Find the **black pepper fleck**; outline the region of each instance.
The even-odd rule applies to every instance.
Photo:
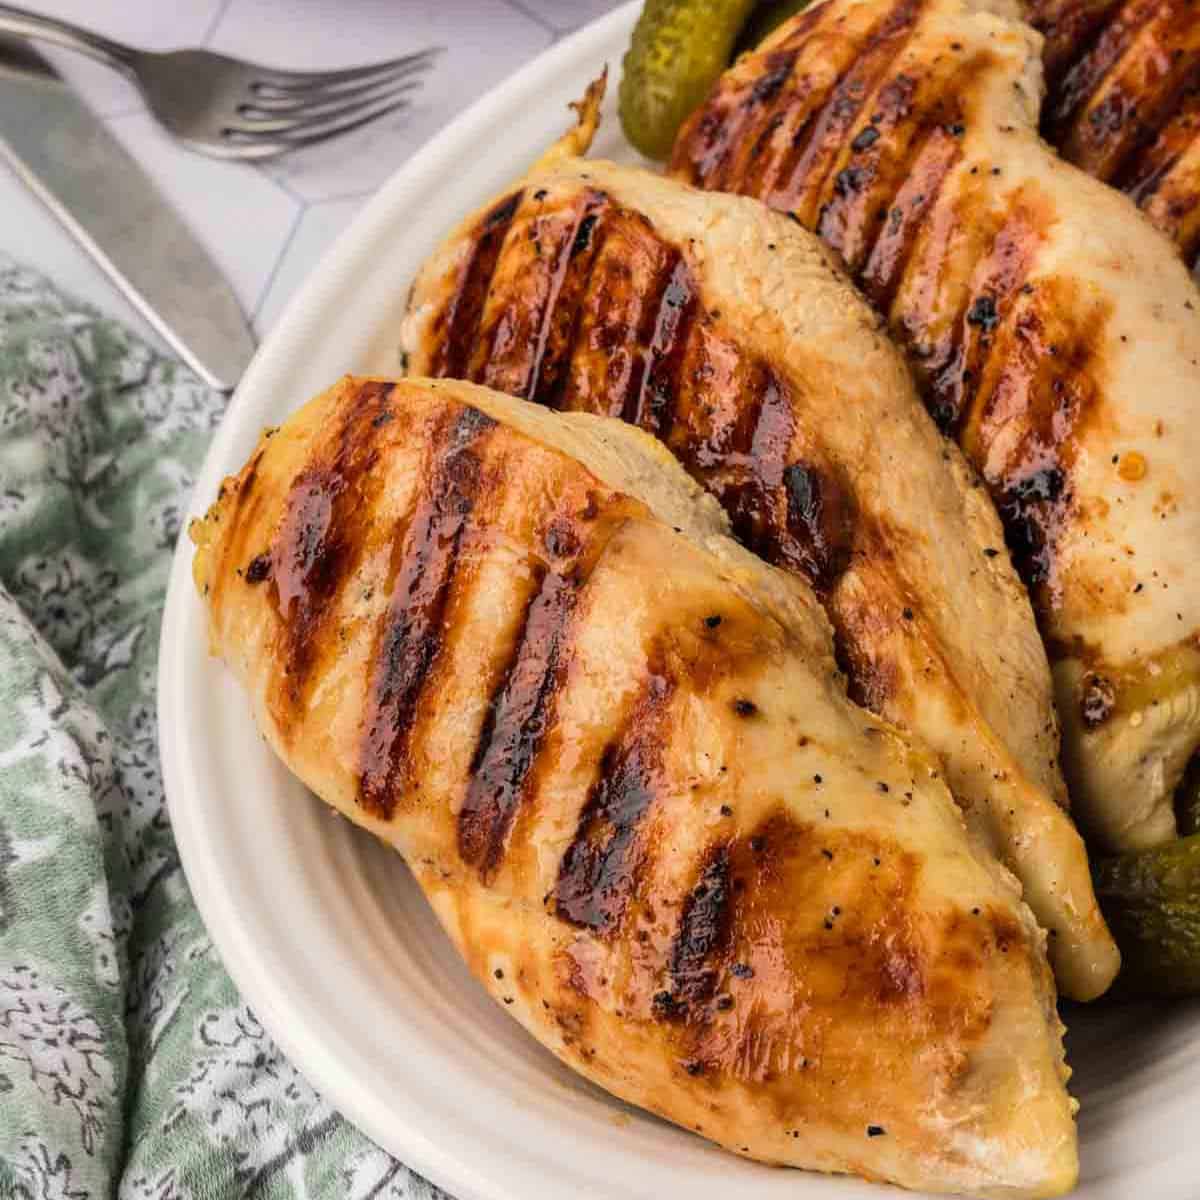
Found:
[[[270,575],[271,565],[271,559],[269,554],[263,553],[258,555],[250,562],[245,571],[245,581],[250,584],[257,584],[264,581]]]

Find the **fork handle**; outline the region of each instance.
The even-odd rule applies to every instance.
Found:
[[[132,70],[136,51],[100,35],[54,18],[33,13],[0,3],[0,32],[51,43],[84,53],[126,73]]]

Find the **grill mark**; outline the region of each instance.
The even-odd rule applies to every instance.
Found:
[[[940,426],[952,432],[961,428],[972,407],[982,402],[980,383],[999,328],[1010,315],[1014,297],[1027,280],[1047,226],[1053,217],[1048,211],[1039,211],[1032,200],[1018,195],[993,241],[990,251],[975,267],[969,292],[954,330],[954,337],[946,368],[932,375],[928,401]],[[970,444],[969,436],[959,439],[969,456],[978,456],[978,449]]]
[[[675,394],[681,366],[698,305],[695,283],[690,268],[679,252],[675,250],[662,274],[665,278],[645,359],[645,367],[633,410],[626,419],[660,438],[670,429],[673,417]]]
[[[1055,13],[1051,4],[1030,6],[1029,22],[1046,38],[1043,56],[1048,91],[1056,91],[1062,75],[1070,66],[1072,59],[1087,53],[1101,35],[1106,21],[1120,6],[1123,0],[1107,0],[1102,6],[1085,2],[1064,5]]]
[[[782,49],[770,52],[763,58],[763,71],[742,90],[735,104],[738,115],[739,137],[723,154],[715,169],[714,180],[735,181],[736,189],[742,192],[744,180],[755,173],[760,161],[773,156],[767,152],[775,132],[782,126],[787,107],[795,102],[799,95],[786,88],[795,66],[797,55],[795,51]],[[723,186],[714,182],[711,186]]]
[[[585,299],[592,287],[596,264],[601,255],[607,234],[606,218],[612,204],[607,196],[596,192],[577,230],[571,253],[571,263],[557,297],[552,315],[546,356],[535,366],[538,381],[529,396],[533,401],[553,409],[561,409],[570,384],[570,367],[580,336]]]
[[[392,591],[387,611],[376,633],[368,697],[365,731],[360,749],[359,804],[367,812],[386,821],[392,817],[422,690],[444,645],[446,605],[456,577],[462,540],[482,485],[482,468],[477,452],[481,437],[496,426],[492,419],[470,407],[457,416],[443,435],[445,444],[431,473],[428,488],[412,515],[403,538],[395,542],[389,576]]]
[[[859,283],[866,295],[881,312],[890,312],[897,292],[904,277],[921,229],[931,211],[937,203],[946,179],[962,158],[961,142],[940,126],[929,131],[913,155],[910,173],[896,194],[888,215],[868,255],[859,277]]]
[[[1070,485],[1078,428],[1095,414],[1101,390],[1094,373],[1111,307],[1086,295],[1055,276],[1039,280],[1032,291],[1019,293],[1016,310],[995,349],[996,373],[986,393],[979,397],[970,433],[976,459],[1000,511],[1015,565],[1030,588],[1040,588],[1043,608],[1058,602],[1054,550],[1059,530],[1073,509]]]
[[[552,318],[561,328],[578,326],[581,358],[607,352],[608,364],[603,381],[595,382],[595,367],[573,360],[559,378],[569,378],[565,406],[622,417],[666,441],[697,480],[717,496],[731,516],[736,536],[769,561],[801,573],[819,590],[828,591],[849,560],[854,510],[849,487],[829,465],[793,455],[794,407],[790,387],[766,362],[749,355],[714,328],[714,319],[702,311],[695,278],[681,250],[657,237],[647,219],[629,210],[605,207],[602,219],[610,247],[577,293],[559,294]],[[495,294],[497,307],[523,303],[519,289],[512,298]],[[499,264],[506,277],[520,274],[510,264]],[[516,241],[507,253],[522,253]],[[729,360],[717,365],[713,355]]]
[[[732,925],[730,854],[728,845],[719,845],[708,852],[699,880],[685,900],[679,926],[670,950],[669,966],[672,981],[673,1010],[711,999],[719,978],[719,964],[713,961],[728,946]]]
[[[465,377],[483,309],[504,241],[523,196],[519,191],[498,203],[484,216],[467,259],[459,274],[457,286],[438,315],[433,328],[436,344],[429,371],[431,376],[457,378]]]
[[[1116,182],[1139,207],[1147,208],[1180,167],[1184,156],[1197,143],[1197,132],[1200,127],[1200,81],[1197,87],[1188,94],[1177,112],[1165,123],[1155,139],[1141,154],[1134,158]]]
[[[959,97],[969,89],[971,75],[979,68],[974,61],[966,61],[947,71],[936,65],[919,82],[903,74],[884,82],[874,99],[869,120],[850,142],[850,164],[836,176],[833,194],[822,207],[815,232],[840,253],[852,275],[862,270],[892,214],[900,191],[913,181],[935,131],[957,149],[966,128]],[[914,198],[924,193],[909,190]]]
[[[1133,0],[1127,5],[1122,7],[1105,27],[1095,42],[1065,71],[1053,96],[1043,105],[1042,122],[1044,136],[1055,143],[1069,136],[1070,127],[1076,115],[1128,49],[1145,23],[1151,19],[1160,0]]]
[[[737,190],[745,195],[763,197],[773,188],[781,164],[787,157],[797,130],[808,116],[814,103],[820,101],[826,93],[817,94],[810,76],[804,75],[793,80],[788,88],[774,101],[751,146],[736,168],[730,168],[730,172],[737,181]],[[795,53],[788,56],[794,67]]]
[[[465,799],[458,818],[458,848],[463,861],[479,870],[483,882],[489,882],[503,859],[510,830],[519,808],[533,790],[538,758],[554,720],[557,699],[566,680],[573,645],[572,621],[583,586],[605,549],[625,521],[620,509],[614,509],[604,522],[576,527],[561,519],[551,523],[543,539],[553,564],[537,568],[537,582],[479,733]]]
[[[632,706],[621,731],[602,753],[598,775],[581,812],[574,839],[561,860],[553,895],[557,915],[568,923],[607,938],[619,932],[632,896],[643,856],[641,831],[661,785],[663,739],[660,732],[676,684],[653,654],[647,666],[648,674],[637,702]]]
[[[834,168],[847,150],[848,134],[868,100],[872,98],[891,67],[903,50],[921,12],[923,0],[898,0],[863,40],[859,51],[811,122],[806,124],[800,156],[784,187],[783,194],[788,197],[787,206],[809,228],[816,223],[820,205],[833,184]]]
[[[788,46],[782,46],[770,52],[764,59],[765,75],[750,82],[718,110],[702,105],[693,119],[687,124],[679,145],[687,145],[691,168],[697,177],[712,182],[708,185],[718,189],[730,170],[732,152],[741,148],[747,140],[748,130],[768,124],[780,107],[780,96],[794,67],[796,53]],[[797,24],[800,29],[809,30],[814,24],[813,14],[805,12]],[[715,98],[720,95],[718,82],[711,96]]]
[[[650,347],[659,323],[662,294],[679,254],[662,243],[642,214],[620,208],[605,217],[603,238],[578,307],[562,408],[618,417],[636,414],[649,364]]]
[[[1087,101],[1062,141],[1062,154],[1098,178],[1110,181],[1117,180],[1174,114],[1179,111],[1200,70],[1200,44],[1194,11],[1163,4],[1152,21]]]
[[[566,630],[580,584],[576,574],[543,569],[518,633],[513,657],[484,719],[472,763],[472,774],[457,828],[460,858],[478,869],[485,880],[490,879],[503,856],[506,838],[553,715],[555,698],[562,685],[567,647]]]
[[[587,191],[516,226],[516,231],[501,262],[503,266],[490,290],[468,371],[471,380],[515,396],[531,398],[537,394],[544,374],[552,385],[570,323],[570,308],[558,305],[565,288],[569,297],[586,278],[594,248],[592,234],[608,199],[598,192]]]
[[[339,413],[339,427],[330,454],[315,456],[292,482],[268,556],[272,565],[269,595],[280,621],[282,672],[275,699],[287,713],[295,713],[304,702],[336,597],[361,555],[377,488],[373,470],[378,458],[377,438],[371,425],[386,410],[395,384],[365,380],[352,396],[346,395]],[[291,721],[281,720],[280,724],[286,731]]]

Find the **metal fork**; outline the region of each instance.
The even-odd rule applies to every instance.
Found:
[[[442,48],[431,48],[383,62],[344,70],[305,72],[274,70],[204,50],[184,50],[161,53],[138,50],[58,20],[0,4],[0,32],[46,41],[88,54],[129,76],[137,86],[155,118],[180,141],[196,151],[223,158],[264,159],[353,130],[403,107]]]

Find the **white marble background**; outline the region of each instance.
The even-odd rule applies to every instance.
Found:
[[[151,119],[132,84],[99,64],[66,51],[40,47],[154,179],[223,269],[260,337],[271,327],[288,298],[370,194],[417,148],[478,97],[560,37],[616,6],[619,0],[15,0],[26,8],[53,15],[148,49],[204,46],[272,66],[301,69],[342,67],[387,58],[435,44],[446,47],[411,107],[358,131],[261,166],[223,162],[183,150]],[[0,250],[46,272],[60,285],[150,333],[101,274],[6,168],[0,163]]]

